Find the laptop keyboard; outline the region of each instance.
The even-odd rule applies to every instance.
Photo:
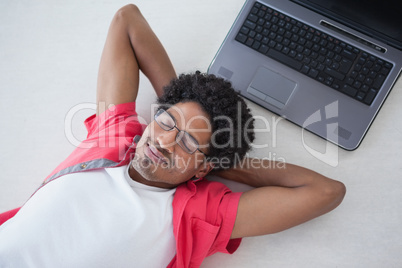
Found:
[[[244,22],[235,39],[239,42],[314,79],[367,105],[371,104],[392,68],[392,64],[369,53],[361,50],[351,45],[277,11],[260,3],[256,2]]]

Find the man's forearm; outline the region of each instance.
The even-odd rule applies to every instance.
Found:
[[[273,186],[277,186],[293,188],[305,186],[320,181],[331,182],[332,180],[311,170],[298,166],[282,162],[270,161],[271,160],[252,158],[246,158],[244,161],[232,169],[214,172],[215,175],[231,180],[243,183],[254,187]]]
[[[342,201],[346,192],[346,189],[343,183],[328,178],[311,170],[299,166],[266,160],[260,160],[248,158],[231,170],[215,172],[215,174],[227,179],[247,184],[256,188],[243,193],[240,200],[237,219],[234,230],[232,233],[232,238],[269,234],[279,232],[310,220],[326,213],[337,207]]]
[[[158,97],[161,96],[163,92],[163,87],[169,83],[173,79],[177,77],[173,66],[165,50],[160,41],[151,28],[148,23],[142,15],[138,7],[132,4],[130,4],[120,9],[121,16],[127,20],[127,32],[130,40],[140,69],[147,77],[153,86]]]

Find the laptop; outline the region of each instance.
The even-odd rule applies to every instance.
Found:
[[[231,81],[233,86],[241,95],[313,133],[347,150],[354,150],[359,146],[401,72],[402,56],[401,3],[397,0],[371,1],[345,0],[247,0],[208,69],[208,73],[213,74]]]

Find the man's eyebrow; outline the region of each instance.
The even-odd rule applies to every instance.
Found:
[[[184,127],[184,130],[183,128],[179,128],[178,125],[177,119],[170,113],[167,110],[166,112],[174,119],[176,127],[180,129],[180,131],[183,131],[187,133],[193,138],[196,140],[199,145],[201,144],[199,140],[195,137],[194,136],[191,132],[187,131]]]
[[[180,130],[180,131],[184,131],[190,134],[192,134],[187,131],[187,130],[180,128],[179,128],[178,123],[178,122],[175,116],[173,116],[170,112],[166,111],[173,119],[177,128],[181,129]]]
[[[174,120],[176,125],[177,125],[177,119],[169,112],[165,110],[165,112],[169,114],[173,119]]]

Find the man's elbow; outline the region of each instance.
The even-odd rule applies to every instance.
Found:
[[[132,4],[128,4],[120,8],[116,13],[114,17],[114,20],[118,21],[116,22],[127,21],[133,18],[141,14],[139,9],[136,5]]]
[[[328,201],[330,205],[329,209],[331,210],[337,207],[342,201],[343,200],[346,193],[346,187],[343,183],[338,181],[332,180],[330,184],[330,185],[324,188],[324,194],[323,194]]]

